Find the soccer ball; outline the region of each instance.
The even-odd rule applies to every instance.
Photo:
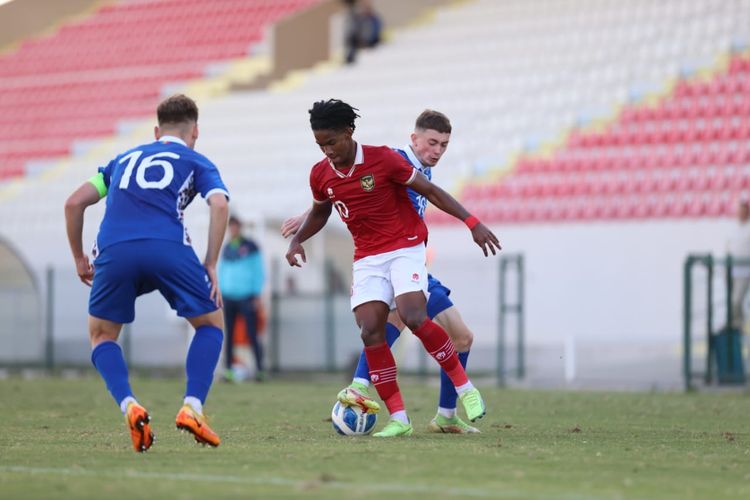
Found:
[[[365,413],[359,406],[351,406],[345,405],[337,401],[333,407],[331,415],[333,428],[340,434],[349,436],[366,435],[373,431],[377,417],[375,413]]]

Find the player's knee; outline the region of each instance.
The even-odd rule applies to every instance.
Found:
[[[473,343],[474,338],[473,334],[470,330],[466,329],[461,329],[456,337],[452,337],[453,342],[457,351],[460,352],[464,352],[469,351]]]
[[[417,310],[409,311],[403,314],[402,319],[405,325],[413,332],[417,330],[428,318],[426,312],[423,310],[415,309]]]
[[[377,328],[363,326],[361,330],[361,338],[363,342],[366,346],[376,345],[385,342],[385,332]]]
[[[223,330],[225,325],[224,320],[224,316],[221,310],[217,309],[215,311],[198,316],[189,318],[186,320],[196,329],[202,326],[212,326]]]
[[[111,341],[116,341],[118,337],[118,332],[112,331],[112,330],[95,325],[91,325],[89,329],[89,334],[91,346],[94,347],[104,342]]]

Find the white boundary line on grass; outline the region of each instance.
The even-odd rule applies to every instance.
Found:
[[[330,481],[321,479],[303,480],[294,480],[286,478],[270,476],[264,477],[245,477],[241,476],[161,472],[146,472],[130,470],[126,470],[120,473],[73,468],[31,467],[23,466],[0,466],[0,472],[41,475],[78,476],[117,478],[127,478],[224,483],[265,485],[293,487],[303,491],[316,488],[350,489],[354,488],[358,491],[402,493],[418,493],[465,497],[518,497],[522,493],[517,491],[499,490],[501,491],[476,488],[445,488],[417,484],[409,485],[397,483],[345,483],[338,481]]]

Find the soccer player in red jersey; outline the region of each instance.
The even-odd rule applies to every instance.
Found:
[[[363,146],[354,141],[352,136],[355,128],[356,109],[338,99],[315,102],[310,112],[310,122],[316,141],[326,157],[311,168],[310,181],[314,204],[304,222],[290,242],[286,257],[290,266],[300,266],[297,256],[306,261],[303,243],[324,227],[334,207],[352,234],[355,246],[351,306],[361,333],[372,382],[391,415],[390,422],[374,436],[391,437],[411,434],[413,429],[408,418],[396,379],[397,370],[394,359],[385,339],[385,327],[390,309],[394,304],[402,320],[421,341],[427,350],[446,372],[455,386],[468,417],[473,422],[485,415],[485,405],[478,390],[472,385],[459,361],[453,344],[444,330],[428,318],[426,310],[427,277],[425,251],[427,228],[408,197],[407,186],[426,197],[434,206],[464,221],[486,256],[500,249],[497,237],[475,217],[470,215],[453,197],[431,182],[400,155],[388,147]]]

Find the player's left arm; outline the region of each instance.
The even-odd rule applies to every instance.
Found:
[[[211,283],[211,288],[210,297],[219,308],[223,307],[223,303],[222,296],[220,291],[217,270],[217,265],[222,243],[227,226],[228,218],[228,200],[226,196],[223,192],[216,192],[208,197],[208,203],[210,208],[210,212],[207,249],[204,264]]]
[[[209,206],[209,223],[206,255],[203,263],[211,284],[210,297],[219,308],[223,308],[223,302],[219,282],[217,267],[222,244],[226,231],[228,219],[228,204],[230,196],[217,167],[206,157],[196,153],[194,159],[194,184],[195,188],[207,202]]]
[[[65,208],[66,230],[70,247],[76,266],[76,270],[80,280],[86,285],[91,286],[94,273],[93,267],[89,260],[88,256],[83,250],[83,235],[84,215],[85,211],[88,207],[97,203],[102,197],[99,187],[95,185],[92,181],[87,181],[69,196],[65,203]]]
[[[430,181],[424,174],[417,172],[416,175],[408,186],[416,192],[422,195],[431,203],[439,209],[463,221],[471,231],[473,239],[478,246],[483,250],[485,256],[488,256],[488,248],[494,256],[497,250],[501,249],[498,238],[483,224],[475,217],[470,214],[457,200],[441,188]]]
[[[311,209],[309,209],[304,212],[298,215],[289,218],[284,221],[281,227],[281,233],[284,239],[294,235],[298,231],[302,224],[310,213]]]

